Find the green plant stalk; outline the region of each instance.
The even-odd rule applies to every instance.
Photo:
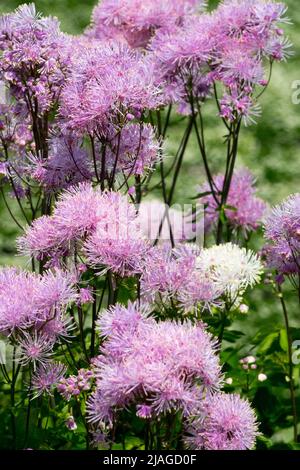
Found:
[[[288,347],[288,353],[289,369],[288,373],[289,381],[290,397],[292,409],[293,421],[293,434],[294,442],[297,443],[298,439],[298,422],[296,401],[294,383],[293,372],[292,349],[292,341],[289,322],[288,313],[287,309],[282,290],[280,285],[278,285],[278,296],[280,300],[283,312],[284,319],[285,323],[285,327],[287,335]]]

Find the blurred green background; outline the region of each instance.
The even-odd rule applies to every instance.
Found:
[[[288,15],[292,22],[284,28],[293,44],[294,56],[285,63],[275,64],[271,84],[261,100],[262,114],[256,125],[242,129],[239,151],[238,166],[246,166],[256,175],[259,195],[273,206],[291,193],[299,192],[300,170],[300,104],[293,104],[292,96],[298,92],[293,87],[298,79],[300,91],[300,15],[299,0],[285,0],[288,7]],[[244,353],[251,351],[251,338],[261,332],[272,331],[283,322],[279,302],[275,300],[268,286],[261,286],[252,292],[248,300],[250,305],[249,315],[235,323],[234,327],[243,331],[246,336],[242,338],[242,346]],[[39,0],[35,2],[38,10],[45,15],[56,16],[60,19],[63,31],[73,34],[80,34],[89,23],[95,0]],[[192,137],[186,154],[182,172],[176,191],[176,200],[187,203],[196,193],[196,187],[204,181],[204,172],[195,139]],[[214,173],[222,172],[225,164],[225,151],[223,143],[224,128],[218,117],[215,105],[212,100],[205,105],[204,116],[209,159]],[[24,264],[25,260],[16,257],[15,240],[18,233],[0,199],[0,264]],[[184,130],[182,125],[174,123],[170,130],[166,147],[167,162],[171,160],[177,149],[178,143]],[[291,299],[289,305],[292,325],[299,327],[299,305]],[[1,0],[0,13],[8,12],[24,2],[13,0]],[[286,440],[290,438],[291,430],[288,430],[287,435],[278,435],[278,440]],[[210,8],[217,4],[218,0],[208,2]],[[262,240],[257,238],[255,242],[258,248]]]

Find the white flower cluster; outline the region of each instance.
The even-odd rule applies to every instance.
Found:
[[[247,250],[231,243],[217,245],[207,249],[203,249],[197,258],[197,268],[202,271],[204,275],[214,283],[219,291],[223,293],[229,302],[233,304],[238,302],[245,291],[248,287],[252,287],[259,282],[263,269],[262,263],[257,255],[250,250]]]

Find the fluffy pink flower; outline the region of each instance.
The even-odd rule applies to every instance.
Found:
[[[110,142],[106,152],[106,164],[111,168],[116,167],[117,172],[122,171],[128,175],[142,175],[146,170],[150,170],[158,159],[159,144],[154,135],[153,129],[150,125],[136,124],[128,124],[110,140]]]
[[[49,155],[47,159],[39,158],[31,158],[28,170],[31,174],[32,178],[35,180],[48,191],[52,191],[64,189],[81,182],[86,181],[91,179],[91,174],[90,163],[87,152],[81,148],[79,141],[70,135],[68,135],[52,138],[49,143]]]
[[[143,259],[149,250],[149,244],[145,239],[140,229],[135,207],[127,202],[127,198],[117,193],[112,192],[104,194],[98,208],[98,223],[95,231],[87,240],[84,246],[84,250],[86,254],[88,263],[94,266],[104,269],[109,269],[123,277],[133,275],[141,272]]]
[[[45,393],[51,395],[58,382],[60,381],[66,372],[66,366],[61,363],[51,362],[44,365],[40,365],[36,370],[33,375],[31,384],[33,392],[35,397],[39,396]]]
[[[258,432],[255,414],[247,400],[241,398],[237,395],[219,393],[211,396],[201,408],[199,416],[190,420],[191,423],[187,430],[190,436],[186,438],[186,443],[189,448],[197,450],[246,450],[253,449]]]
[[[256,230],[262,222],[267,207],[264,201],[256,196],[255,180],[252,174],[246,169],[242,169],[235,172],[233,176],[226,204],[230,207],[224,211],[230,224],[233,229],[241,229],[244,233],[251,231]],[[207,229],[211,229],[212,225],[217,222],[219,215],[216,203],[211,194],[201,198],[200,202],[206,205],[205,214],[205,224]],[[220,194],[223,188],[224,179],[224,175],[217,175],[214,179],[215,185]],[[209,186],[206,182],[199,190],[200,193],[210,192]]]
[[[157,29],[167,29],[173,27],[181,22],[185,16],[192,13],[196,7],[200,6],[203,2],[198,0],[178,0],[175,2],[172,0],[164,0],[162,3],[155,0],[104,0],[93,10],[92,27],[88,32],[89,35],[100,39],[107,38],[112,38],[119,39],[124,37],[131,47],[146,47],[149,41]]]
[[[0,47],[1,53],[0,78],[7,82],[13,95],[27,103],[30,114],[32,105],[36,114],[48,111],[57,103],[62,85],[65,79],[68,65],[68,38],[60,32],[58,20],[50,17],[44,18],[36,12],[34,4],[25,4],[18,7],[13,14],[3,15],[0,19]]]
[[[152,408],[147,413],[157,417],[172,410],[181,410],[187,415],[194,406],[201,394],[219,387],[220,383],[220,369],[219,362],[216,352],[216,343],[206,331],[202,324],[193,325],[188,322],[181,324],[169,321],[158,323],[151,317],[139,312],[138,304],[130,307],[124,318],[124,308],[120,306],[115,307],[105,314],[104,328],[106,332],[107,338],[102,347],[102,355],[97,358],[95,365],[95,371],[97,382],[97,388],[88,403],[88,413],[91,421],[111,421],[114,413],[119,409],[129,405],[142,403]],[[102,321],[100,317],[99,325],[100,331]]]
[[[49,216],[43,216],[33,221],[31,226],[26,229],[25,234],[18,239],[18,248],[20,252],[28,256],[39,259],[43,259],[44,257],[53,256],[56,247],[60,242],[56,228],[53,219]]]
[[[52,313],[54,317],[56,312],[64,311],[68,305],[76,301],[77,299],[77,293],[74,287],[76,281],[71,273],[62,271],[58,269],[54,271],[46,271],[43,276],[40,277],[34,288],[34,295],[35,309],[43,313],[48,320]],[[41,314],[39,319],[42,321],[43,319]]]
[[[26,332],[19,340],[19,344],[20,348],[18,356],[18,362],[23,365],[32,364],[35,369],[37,364],[46,365],[49,361],[53,353],[54,342],[42,334],[36,332],[32,335]]]
[[[77,300],[77,294],[74,288],[75,281],[70,275],[58,270],[54,272],[47,272],[42,276],[26,272],[12,268],[4,268],[0,270],[0,329],[1,333],[8,335],[14,332],[23,331],[30,329],[36,329],[42,334],[50,340],[55,339],[60,336],[66,334],[69,327],[69,320],[64,317],[65,312],[69,304]]]
[[[71,74],[62,92],[60,112],[66,127],[75,131],[80,134],[87,132],[98,136],[107,137],[110,132],[111,125],[122,128],[127,122],[131,115],[135,116],[137,112],[141,113],[146,109],[156,109],[162,102],[159,92],[159,88],[154,84],[154,64],[145,56],[131,50],[123,45],[95,44],[93,48],[81,48],[81,53],[75,56]],[[113,75],[114,80],[110,80]]]
[[[16,328],[25,328],[35,320],[34,299],[33,292],[36,279],[34,275],[15,268],[0,268],[0,331],[5,334],[9,334]]]
[[[291,275],[299,275],[300,247],[300,194],[295,194],[290,196],[280,204],[274,207],[271,213],[266,220],[265,229],[265,236],[268,240],[268,244],[264,249],[264,254],[266,257],[268,266],[277,270],[280,274]]]
[[[90,183],[83,183],[70,189],[62,194],[57,202],[52,216],[44,216],[34,221],[31,227],[28,228],[24,236],[20,237],[18,243],[20,252],[42,259],[50,256],[55,259],[60,256],[65,255],[72,244],[89,234],[95,229],[97,222],[97,198],[100,192],[94,191]]]
[[[143,297],[149,301],[156,301],[159,306],[167,309],[174,304],[183,309],[189,311],[196,307],[208,308],[215,303],[220,294],[219,290],[216,287],[206,276],[202,271],[197,269],[197,255],[200,253],[197,247],[186,245],[179,246],[173,250],[168,246],[154,248],[150,251],[145,263],[141,279],[141,292]]]
[[[260,0],[251,2],[244,0],[225,0],[210,14],[195,15],[183,21],[178,25],[168,30],[159,31],[154,37],[151,43],[151,48],[156,64],[156,79],[163,89],[166,101],[170,103],[175,103],[179,105],[179,110],[185,114],[191,113],[191,104],[195,105],[195,100],[203,101],[209,94],[213,84],[221,83],[224,95],[220,102],[222,118],[230,121],[237,120],[242,116],[246,123],[253,122],[258,110],[254,92],[257,86],[265,88],[267,81],[264,71],[265,61],[281,60],[288,56],[290,45],[284,36],[280,24],[286,22],[285,13],[286,9],[283,4]]]
[[[94,190],[91,184],[83,183],[62,193],[56,205],[52,216],[38,219],[33,224],[19,241],[20,252],[31,254],[41,260],[46,257],[59,262],[59,257],[75,250],[79,253],[83,245],[83,250],[82,254],[86,255],[88,264],[104,269],[110,269],[122,276],[132,275],[140,272],[143,258],[149,249],[149,245],[140,229],[140,225],[135,206],[127,201],[127,197],[115,192],[101,192],[98,188]]]
[[[97,195],[99,192],[93,190],[92,186],[88,183],[84,183],[73,187],[63,193],[56,204],[53,217],[53,221],[58,234],[61,239],[61,242],[68,241],[75,241],[89,233],[95,229],[97,222]]]

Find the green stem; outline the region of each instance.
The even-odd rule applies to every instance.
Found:
[[[297,443],[298,439],[298,431],[297,427],[298,423],[296,399],[295,394],[293,372],[292,347],[292,341],[289,322],[288,313],[283,294],[282,290],[280,285],[278,285],[278,294],[282,307],[285,324],[286,331],[287,335],[288,349],[289,373],[288,371],[289,382],[290,396],[292,409],[293,419],[293,428],[294,442]]]

